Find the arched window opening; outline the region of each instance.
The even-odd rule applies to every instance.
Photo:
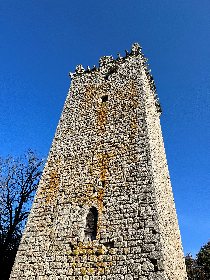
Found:
[[[91,241],[96,239],[97,233],[97,229],[98,215],[98,211],[95,207],[91,207],[87,215],[86,219],[85,236],[85,241]]]

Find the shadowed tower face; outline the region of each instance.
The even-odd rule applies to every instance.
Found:
[[[89,279],[156,280],[187,280],[176,214],[163,143],[159,119],[161,110],[156,94],[154,82],[147,68],[145,59],[138,44],[134,44],[130,52],[124,57],[118,57],[115,61],[111,56],[101,57],[98,68],[84,70],[82,66],[77,66],[75,73],[71,74],[72,82],[57,129],[43,174],[18,252],[10,280],[21,279]]]

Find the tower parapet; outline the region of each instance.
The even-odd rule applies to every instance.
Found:
[[[109,76],[115,72],[116,72],[119,67],[127,60],[128,60],[132,57],[137,57],[141,60],[142,64],[142,69],[143,67],[147,76],[150,87],[154,94],[156,102],[156,107],[159,113],[162,113],[161,105],[160,104],[156,89],[155,83],[148,64],[147,63],[148,60],[144,57],[141,46],[137,43],[134,43],[131,48],[130,52],[126,50],[125,51],[125,56],[121,56],[119,52],[117,55],[118,56],[115,60],[112,56],[102,56],[99,60],[99,66],[94,65],[92,68],[88,65],[86,69],[80,64],[76,66],[75,72],[69,72],[69,77],[72,79],[76,77],[77,76],[88,74],[89,77],[94,79],[97,72],[97,75],[102,75],[105,80],[108,80]]]

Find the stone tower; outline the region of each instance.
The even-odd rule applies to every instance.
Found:
[[[159,120],[161,111],[152,77],[147,68],[146,61],[138,44],[134,44],[130,52],[126,52],[125,58],[120,56],[116,59],[111,56],[102,57],[99,61],[99,67],[84,69],[81,65],[77,67],[75,73],[71,74],[72,82],[57,129],[44,171],[17,255],[10,280],[56,280],[60,279],[85,280],[131,280],[135,279],[146,280],[182,280],[187,279],[178,225]]]

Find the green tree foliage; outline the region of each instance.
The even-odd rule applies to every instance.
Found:
[[[186,255],[185,260],[186,268],[187,270],[188,280],[210,280],[210,240],[208,243],[201,247],[201,248],[195,259],[193,259],[192,255],[188,254]]]
[[[198,266],[203,268],[204,276],[205,274],[205,279],[210,279],[210,240],[208,243],[201,247],[201,248],[198,254],[197,255],[197,264]]]
[[[186,271],[187,269],[188,280],[193,280],[194,278],[194,277],[195,261],[192,256],[191,254],[187,254],[185,257]]]
[[[29,150],[23,157],[19,158],[7,157],[6,159],[0,158],[0,279],[5,280],[9,279],[9,277],[18,247],[20,240],[31,205],[41,174],[43,165],[43,160],[38,158],[33,151]]]

